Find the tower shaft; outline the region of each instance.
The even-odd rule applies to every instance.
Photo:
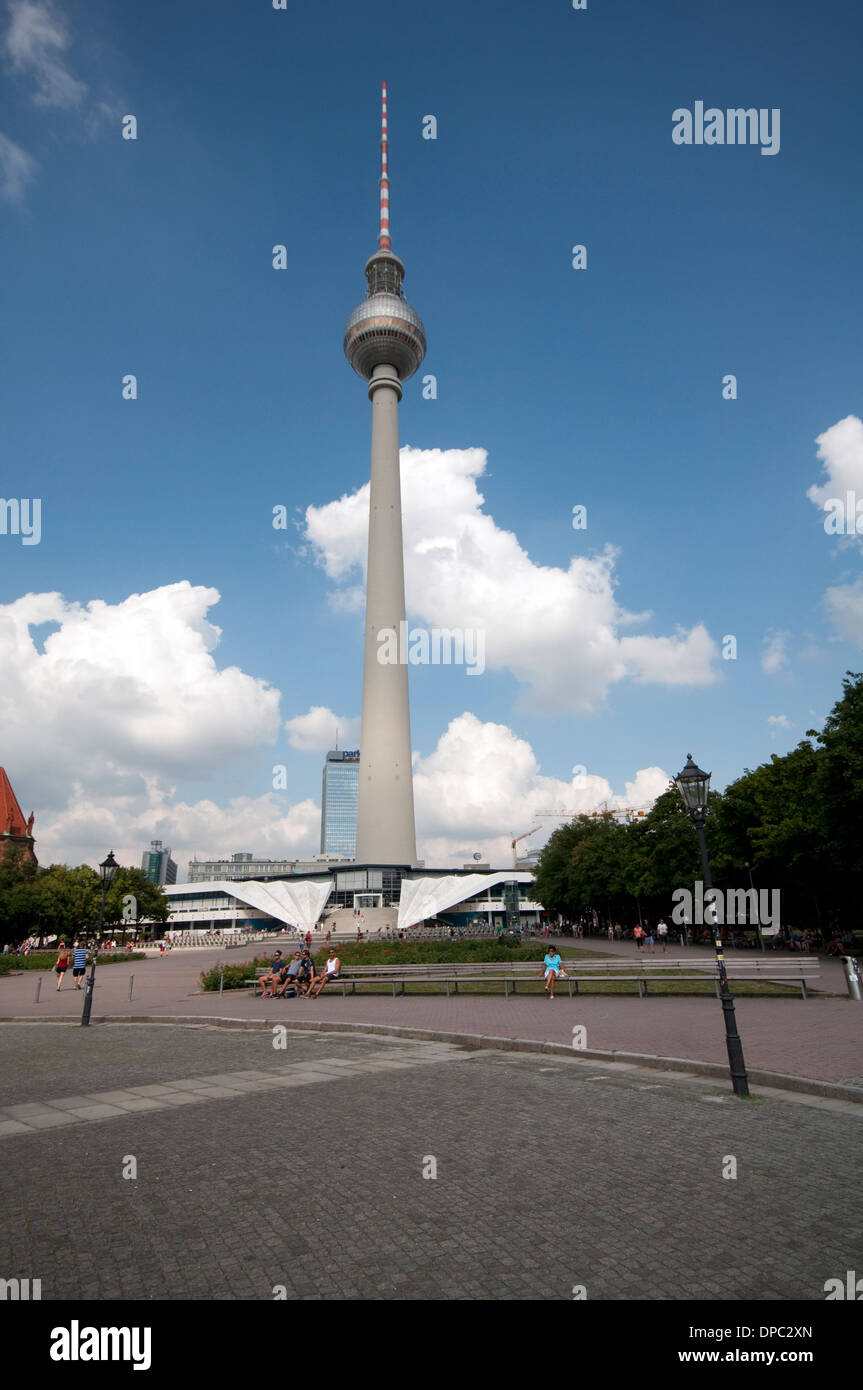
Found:
[[[356,858],[360,862],[409,867],[417,862],[411,755],[408,677],[404,636],[406,628],[398,420],[402,383],[414,374],[423,360],[427,343],[421,319],[403,297],[404,264],[392,251],[389,232],[389,190],[386,85],[382,90],[380,225],[378,249],[366,262],[367,298],[348,316],[343,347],[353,369],[367,381],[372,407],[371,473],[360,760],[357,811]]]
[[[417,861],[411,755],[408,673],[401,637],[406,616],[405,603],[398,422],[398,405],[402,392],[397,370],[390,365],[377,365],[368,386],[372,406],[372,429],[368,559],[356,855],[358,862],[411,865]],[[381,662],[381,632],[394,634],[397,662]]]

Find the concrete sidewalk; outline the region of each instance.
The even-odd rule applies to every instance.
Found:
[[[367,1024],[387,1024],[445,1032],[469,1033],[571,1044],[574,1026],[587,1028],[586,1048],[727,1063],[722,1010],[714,997],[581,996],[571,999],[562,994],[551,1003],[546,997],[408,995],[397,999],[385,996],[323,994],[319,999],[266,1001],[252,998],[248,990],[200,994],[200,972],[219,962],[238,963],[247,953],[212,949],[191,951],[98,968],[92,1017],[203,1018],[216,1015],[260,1021],[322,1020]],[[828,1081],[863,1085],[863,1005],[846,998],[737,998],[737,1020],[748,1067]],[[42,974],[41,1002],[34,1002],[37,971],[0,978],[0,1019],[79,1020],[84,998],[67,980],[58,994],[54,975]],[[131,975],[134,979],[133,1000],[128,999]],[[599,949],[596,938],[583,944]]]

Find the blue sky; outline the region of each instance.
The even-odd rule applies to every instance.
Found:
[[[388,80],[393,247],[406,263],[405,293],[425,321],[429,355],[401,403],[402,445],[442,452],[440,498],[449,498],[457,450],[486,450],[473,516],[493,519],[487,572],[498,580],[515,543],[526,554],[521,599],[531,613],[531,585],[582,556],[592,576],[609,545],[612,602],[644,621],[614,624],[613,638],[657,639],[605,668],[590,655],[601,621],[566,615],[508,643],[500,636],[514,595],[502,587],[480,602],[477,557],[464,573],[465,623],[489,624],[487,674],[419,667],[411,676],[413,745],[426,766],[417,825],[429,861],[479,848],[494,858],[551,795],[559,806],[577,764],[622,796],[641,768],[676,773],[690,750],[720,785],[793,744],[830,711],[846,668],[859,669],[863,630],[860,544],[828,536],[808,489],[826,481],[814,440],[863,410],[860,351],[860,11],[841,3],[587,3],[403,5],[371,23],[368,8],[340,0],[226,3],[3,0],[0,6],[0,232],[3,251],[3,496],[42,498],[41,543],[0,534],[0,605],[59,591],[68,605],[102,601],[117,612],[91,630],[46,601],[26,612],[55,618],[6,644],[1,761],[44,838],[44,858],[101,858],[106,838],[137,854],[153,833],[189,852],[313,852],[323,746],[299,748],[283,724],[321,706],[349,719],[359,715],[363,614],[323,568],[352,552],[319,540],[368,477],[370,403],[342,355],[343,322],[364,293],[363,263],[376,246],[380,80]],[[695,104],[781,110],[781,149],[673,144],[672,112]],[[165,636],[158,662],[119,604],[182,583],[220,593],[205,615],[222,635],[201,663],[202,606]],[[863,482],[857,435],[850,425],[826,441],[831,478]],[[454,622],[417,561],[409,617]],[[478,722],[457,727],[488,756],[469,765],[439,740],[466,711]],[[516,649],[549,674],[539,702]],[[49,662],[42,640],[68,623],[67,641]],[[655,645],[704,628],[699,650]],[[283,504],[293,519],[287,532],[272,530],[272,508]],[[216,673],[239,667],[235,704]],[[415,487],[417,509],[435,492],[427,471]],[[120,398],[125,373],[138,377],[138,400]],[[288,247],[289,270],[272,269],[273,245]],[[273,765],[287,767],[287,789],[272,795]],[[137,116],[138,140],[120,138],[124,114]],[[174,602],[170,593],[151,609],[157,629]],[[572,530],[573,505],[588,506],[587,530]],[[318,543],[306,533],[306,508],[319,510]],[[134,739],[123,728],[124,699],[137,711]],[[725,634],[737,637],[737,661],[718,655]],[[587,246],[587,270],[571,268],[573,244]],[[438,399],[422,399],[423,374],[436,375]],[[722,400],[725,374],[737,376],[738,399]],[[437,116],[437,140],[422,139],[424,115]],[[199,682],[199,707],[179,690]]]

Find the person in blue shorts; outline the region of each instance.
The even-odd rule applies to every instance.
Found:
[[[75,940],[73,950],[73,983],[75,988],[80,989],[83,987],[83,978],[85,974],[87,959],[87,948],[81,944],[79,940]]]
[[[566,973],[563,968],[561,956],[555,947],[550,946],[544,958],[545,982],[545,989],[550,999],[554,999],[554,985],[558,976],[566,978]]]

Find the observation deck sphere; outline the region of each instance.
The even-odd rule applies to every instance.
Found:
[[[354,310],[347,322],[344,339],[344,351],[351,366],[364,379],[369,380],[378,365],[391,365],[397,372],[400,380],[405,381],[416,372],[424,357],[426,349],[425,333],[420,317],[406,301],[395,294],[372,294]]]

